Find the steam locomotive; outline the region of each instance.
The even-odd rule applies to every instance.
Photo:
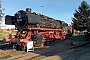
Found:
[[[70,26],[68,26],[68,24],[62,21],[58,20],[56,20],[47,16],[39,14],[34,13],[36,12],[31,13],[31,9],[30,8],[26,8],[26,11],[22,10],[21,10],[14,14],[14,16],[6,15],[5,18],[5,24],[8,25],[15,25],[15,29],[16,29],[18,30],[16,35],[15,38],[9,38],[5,41],[15,44],[14,45],[17,49],[16,45],[20,46],[18,47],[23,46],[23,49],[26,49],[27,47],[27,45],[26,45],[29,41],[33,41],[34,43],[34,45],[39,45],[41,46],[48,42],[54,42],[59,40],[63,40],[67,38],[66,32],[65,31],[65,27],[68,27],[68,31],[71,32],[68,34],[72,34],[72,27]],[[25,34],[24,36],[22,35]]]

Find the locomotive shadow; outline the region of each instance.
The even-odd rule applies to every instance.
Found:
[[[53,47],[55,45],[57,46],[58,43],[60,45],[60,44],[64,44],[60,42],[64,42],[66,40],[58,41],[58,42],[53,43],[44,47],[44,48],[35,48],[35,50],[34,53],[36,53],[36,54],[40,54],[41,56],[46,56],[46,57],[56,56],[61,59],[61,56],[57,53],[56,49],[61,49],[62,47],[60,47],[58,46],[58,47]],[[68,45],[70,45],[70,40],[68,39]],[[55,49],[55,48],[57,48]],[[53,48],[54,48],[54,49]],[[56,51],[56,52],[55,51]]]
[[[51,56],[57,56],[61,58],[62,58],[61,55],[59,55],[58,53],[62,53],[62,52],[58,52],[58,51],[56,51],[56,49],[59,49],[59,50],[62,49],[62,47],[53,47],[55,44],[59,44],[59,46],[63,44],[66,44],[66,46],[75,46],[75,45],[71,45],[71,40],[70,39],[73,39],[75,41],[75,44],[81,44],[82,42],[85,42],[84,36],[80,35],[79,36],[72,36],[71,38],[64,40],[55,43],[55,44],[49,46],[46,46],[46,48],[36,48],[34,53],[33,53],[40,54],[41,56],[51,57]],[[53,48],[55,48],[53,49]],[[78,42],[78,43],[77,42]],[[58,46],[58,45],[57,46]],[[58,53],[57,52],[58,52]]]
[[[0,50],[9,50],[13,49],[13,45],[0,45]]]

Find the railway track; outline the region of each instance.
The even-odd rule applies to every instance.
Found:
[[[43,60],[45,58],[49,56],[58,55],[62,57],[62,60],[78,60],[82,56],[87,53],[90,52],[90,46],[89,47],[83,48],[81,46],[80,48],[72,49],[71,48],[61,49],[61,50],[58,50],[53,52],[48,52],[42,55],[36,56],[32,58],[29,58],[25,60],[39,60],[40,59]],[[69,54],[66,54],[67,52],[65,51],[74,50],[69,52]],[[81,51],[80,49],[82,49]],[[89,44],[90,45],[90,44]]]
[[[5,50],[12,49],[12,45],[6,42],[7,43],[2,43],[4,42],[0,43],[0,48],[1,50]]]
[[[62,60],[77,60],[82,56],[85,54],[90,52],[90,43],[88,47],[87,46],[83,48],[84,47],[77,48],[72,51],[69,51],[68,53],[66,52],[62,52],[65,54],[58,53],[58,56],[59,54],[62,58]]]
[[[65,47],[67,48],[61,47],[59,50],[51,51],[39,54],[36,54],[33,56],[31,53],[30,56],[26,56],[28,54],[30,53],[27,53],[26,55],[22,55],[22,56],[9,59],[7,60],[23,60],[21,59],[28,60],[37,60],[45,58],[49,56],[51,56],[61,52],[64,52],[66,50],[71,49],[67,47],[69,46]],[[37,52],[36,51],[36,53],[37,53]],[[32,55],[32,58],[31,56]]]
[[[86,45],[83,44],[83,45],[77,46],[77,47],[74,46],[74,47],[73,46],[68,47],[68,46],[62,46],[60,48],[58,47],[55,49],[53,48],[53,50],[52,49],[48,51],[43,53],[43,54],[42,51],[40,51],[41,53],[39,54],[39,52],[37,51],[35,53],[27,53],[23,55],[18,57],[15,57],[7,60],[22,60],[23,58],[24,60],[42,60],[45,59],[45,58],[50,56],[58,55],[62,57],[62,60],[78,60],[80,56],[80,57],[87,53],[90,52],[90,44],[89,43],[86,44],[85,42]],[[70,51],[68,52],[68,51]],[[59,49],[58,48],[59,48]],[[45,50],[44,51],[45,51]],[[37,53],[37,54],[36,54]]]
[[[64,48],[63,46],[61,48],[57,50],[57,49],[53,51],[51,51],[37,56],[35,56],[31,58],[29,58],[25,60],[39,60],[39,59],[43,59],[49,56],[58,55],[62,56],[62,58],[63,60],[67,60],[68,59],[68,60],[72,60],[72,59],[77,60],[77,58],[78,58],[84,54],[90,52],[90,46],[89,46],[90,45],[89,42],[85,43],[76,46],[71,46],[71,47],[65,46]],[[72,52],[70,52],[70,55],[68,55],[66,57],[64,57],[66,54],[62,56],[63,53],[66,53],[66,51],[68,51],[68,50],[73,50]],[[83,46],[85,46],[86,45],[86,48],[83,48]],[[80,50],[81,47],[83,50]],[[76,48],[75,50],[74,48]],[[80,47],[78,48],[78,47]],[[88,44],[88,45],[87,44]],[[88,46],[88,47],[87,46]],[[89,47],[89,48],[88,48]],[[74,54],[74,55],[73,54]]]

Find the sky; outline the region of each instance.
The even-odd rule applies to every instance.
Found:
[[[80,5],[83,0],[1,0],[2,6],[4,9],[5,7],[5,11],[2,11],[6,14],[4,15],[13,15],[19,10],[25,10],[27,8],[31,8],[32,10],[32,12],[36,12],[42,14],[42,10],[41,6],[44,6],[43,10],[43,14],[52,18],[60,20],[65,22],[69,24],[72,22],[71,19],[72,16],[73,18],[73,13],[75,13],[75,9],[78,9],[78,5],[79,7]],[[87,2],[90,6],[90,0],[84,0],[87,1]],[[5,26],[8,28],[12,27],[13,29],[13,26]],[[3,25],[4,23],[5,18],[3,21]]]

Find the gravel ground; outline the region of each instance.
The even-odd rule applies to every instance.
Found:
[[[43,59],[39,59],[42,60],[61,60],[63,59],[59,56],[57,55],[53,55],[55,56],[50,56]]]
[[[72,49],[69,48],[74,46],[71,46],[73,45],[67,44],[67,41],[66,42],[66,44],[62,44],[58,43],[44,48],[39,49],[35,49],[35,52],[31,52],[17,51],[19,52],[14,51],[14,53],[13,53],[6,54],[10,56],[8,57],[7,57],[0,59],[1,60],[90,60],[90,56],[89,58],[90,54],[90,44],[89,44],[86,46],[81,47]]]
[[[90,52],[89,52],[85,54],[78,59],[80,60],[90,60]]]

